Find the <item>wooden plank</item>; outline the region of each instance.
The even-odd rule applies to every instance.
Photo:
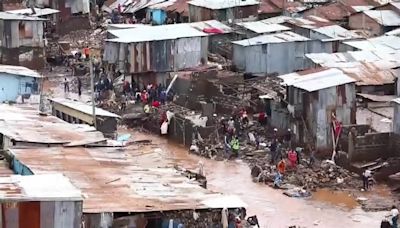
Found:
[[[32,228],[40,228],[40,202],[23,202],[19,203],[19,227],[23,228],[27,227]]]
[[[40,205],[40,226],[41,228],[45,228],[54,227],[54,216],[55,202],[41,202]]]
[[[54,228],[61,228],[76,227],[74,226],[75,214],[75,202],[66,202],[60,201],[62,202],[55,202],[54,219]]]

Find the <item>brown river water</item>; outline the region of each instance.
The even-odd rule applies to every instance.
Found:
[[[216,161],[189,154],[187,149],[182,146],[167,140],[156,135],[133,131],[130,132],[134,140],[143,139],[148,139],[152,140],[152,148],[158,151],[162,158],[159,164],[178,165],[190,169],[196,169],[199,161],[203,162],[208,182],[207,185],[208,189],[228,194],[234,194],[239,196],[248,206],[247,215],[257,215],[262,228],[287,228],[288,226],[295,225],[302,227],[312,227],[335,228],[339,227],[352,228],[380,227],[380,223],[382,219],[387,212],[364,212],[354,198],[346,192],[335,192],[325,189],[315,192],[311,198],[305,199],[288,197],[282,194],[282,191],[273,189],[268,186],[263,184],[255,183],[251,180],[249,167],[240,160],[232,161]]]

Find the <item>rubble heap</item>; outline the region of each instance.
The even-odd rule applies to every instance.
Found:
[[[324,161],[311,166],[300,164],[294,169],[290,169],[284,174],[283,185],[287,184],[299,186],[310,191],[314,191],[318,188],[350,189],[354,189],[359,188],[362,184],[359,175],[349,171],[328,161]],[[251,164],[251,174],[255,181],[261,182],[272,185],[276,170],[275,166],[267,163],[259,164]]]

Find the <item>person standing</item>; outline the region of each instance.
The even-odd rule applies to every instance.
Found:
[[[397,224],[399,213],[399,212],[396,206],[393,205],[391,210],[390,213],[391,218],[392,222],[392,228],[398,228],[398,224]]]
[[[67,78],[65,76],[64,81],[64,91],[65,93],[69,93],[69,82]]]
[[[362,175],[363,185],[364,190],[368,190],[369,188],[369,178],[372,177],[372,173],[371,171],[367,169],[367,170],[364,171]]]
[[[80,78],[78,77],[77,76],[77,81],[78,93],[79,97],[80,97],[82,93],[81,89],[82,87],[82,83]]]

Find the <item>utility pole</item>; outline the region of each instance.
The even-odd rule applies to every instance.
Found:
[[[94,87],[94,80],[93,67],[93,63],[91,58],[89,61],[90,72],[91,88],[91,99],[92,107],[93,123],[95,128],[97,129],[96,117],[95,110],[95,104]]]

